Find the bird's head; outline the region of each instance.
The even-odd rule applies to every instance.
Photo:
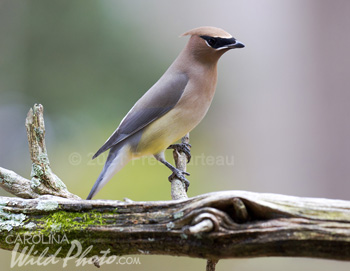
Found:
[[[193,29],[183,34],[182,36],[191,36],[187,47],[190,51],[197,59],[204,60],[209,60],[214,61],[219,59],[221,55],[231,49],[239,48],[243,48],[246,46],[234,38],[228,33],[220,28],[212,27],[201,27]]]

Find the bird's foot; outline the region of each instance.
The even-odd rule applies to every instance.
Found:
[[[190,151],[191,145],[188,143],[180,143],[178,144],[173,144],[168,147],[168,149],[174,149],[178,151],[178,152],[182,152],[186,154],[187,159],[187,163],[189,163],[191,159],[191,155]]]
[[[170,182],[175,178],[176,178],[182,181],[185,186],[185,189],[187,193],[188,188],[190,184],[190,183],[186,178],[184,175],[190,176],[190,174],[186,172],[175,168],[175,169],[172,174],[168,177],[168,179]]]

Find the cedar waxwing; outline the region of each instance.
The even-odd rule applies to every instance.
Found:
[[[225,31],[214,27],[199,27],[186,32],[182,36],[191,36],[186,46],[164,74],[134,105],[121,122],[119,126],[92,158],[94,158],[110,148],[110,151],[103,169],[96,181],[87,199],[91,199],[108,181],[132,159],[148,155],[152,155],[159,161],[167,166],[173,173],[169,178],[176,176],[188,187],[189,183],[184,174],[189,175],[188,173],[180,171],[165,160],[164,153],[169,146],[184,136],[200,123],[207,112],[213,98],[217,82],[217,63],[222,54],[231,49],[245,47],[238,41]],[[190,151],[187,146],[179,146],[185,151],[188,156]]]

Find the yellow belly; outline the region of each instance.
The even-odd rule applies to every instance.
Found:
[[[134,156],[138,157],[146,155],[151,155],[159,153],[164,150],[170,145],[178,140],[188,133],[190,130],[194,128],[193,125],[186,125],[185,123],[187,122],[176,109],[174,109],[155,121],[145,128],[143,132]]]
[[[137,147],[133,155],[135,158],[147,155],[153,155],[164,151],[167,147],[183,137],[195,127],[203,118],[209,106],[198,107],[195,111],[192,102],[187,100],[185,103],[181,102],[181,106],[177,106],[145,128],[143,132]]]

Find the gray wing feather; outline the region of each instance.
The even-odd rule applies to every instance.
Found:
[[[189,79],[186,74],[182,73],[183,74],[176,74],[172,76],[164,76],[139,99],[134,106],[124,118],[119,126],[111,136],[105,143],[96,153],[93,157],[93,159],[105,151],[128,138],[165,114],[169,111],[176,105],[183,93]]]

